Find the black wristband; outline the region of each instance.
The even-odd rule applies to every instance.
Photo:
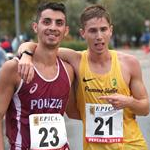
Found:
[[[30,56],[33,56],[33,53],[26,50],[22,52],[21,55],[21,57],[24,53]]]

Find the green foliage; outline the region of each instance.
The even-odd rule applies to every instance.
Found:
[[[104,5],[108,7],[109,11],[113,21],[114,29],[117,34],[127,34],[128,36],[135,35],[142,33],[145,27],[144,23],[146,19],[148,19],[150,20],[150,0],[113,0],[102,0],[102,2]]]
[[[72,41],[66,41],[62,42],[61,47],[65,47],[73,49],[77,51],[80,51],[88,49],[87,48],[86,43],[83,41],[78,40],[74,40]]]
[[[95,4],[99,1],[97,0],[88,0],[86,1],[92,4]]]
[[[15,36],[15,0],[0,0],[0,34],[1,35],[7,34]],[[20,17],[21,33],[25,33],[25,32],[29,34],[34,34],[31,31],[31,23],[33,22],[33,18],[36,11],[37,7],[43,0],[18,0],[20,8],[19,13],[20,11]],[[47,1],[61,2],[65,2],[68,0],[44,0]]]
[[[13,1],[7,0],[1,0],[0,3],[0,35],[2,35],[10,31],[12,32],[14,29],[14,13],[13,8],[14,10],[13,5]]]
[[[80,15],[82,11],[85,7],[85,2],[86,1],[82,0],[82,2],[81,4],[81,0],[68,0],[66,3],[67,11],[68,17],[67,15],[68,19],[68,23],[70,28],[70,34],[74,37],[78,38],[79,36],[80,20],[79,21]]]
[[[114,27],[114,31],[117,35],[122,36],[120,35],[126,34],[129,38],[133,35],[140,36],[143,31],[145,30],[145,26],[144,24],[145,20],[150,20],[150,0],[48,0],[46,1],[64,2],[66,5],[68,13],[68,23],[70,27],[70,35],[77,39],[79,38],[79,33],[80,23],[79,19],[82,11],[85,7],[95,3],[100,3],[104,5],[109,11],[112,18],[113,23]],[[14,1],[16,0],[0,0],[0,35],[5,34],[15,35],[15,18]],[[21,33],[25,33],[25,32],[29,34],[34,35],[31,31],[31,23],[33,19],[37,6],[40,2],[45,0],[19,0],[20,4],[20,15]]]

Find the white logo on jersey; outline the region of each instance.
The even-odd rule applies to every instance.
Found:
[[[38,84],[36,83],[34,83],[33,88],[32,86],[29,92],[31,94],[32,94],[37,90],[38,86]]]
[[[63,103],[62,99],[48,98],[41,99],[43,98],[36,100],[37,99],[31,100],[31,110],[39,108],[38,109],[48,108],[46,109],[53,108],[51,109],[55,108],[58,109],[62,109]]]

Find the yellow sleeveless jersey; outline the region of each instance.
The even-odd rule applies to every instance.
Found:
[[[86,138],[86,113],[85,106],[87,103],[98,104],[102,105],[103,104],[107,104],[109,103],[105,100],[98,100],[98,97],[102,95],[108,95],[112,94],[117,93],[125,95],[130,96],[130,91],[124,80],[121,72],[120,63],[117,57],[117,52],[112,50],[110,50],[111,58],[112,56],[111,68],[109,72],[103,75],[95,73],[91,71],[90,70],[88,63],[87,55],[88,51],[83,51],[81,60],[79,68],[79,83],[77,91],[77,104],[83,123],[83,140],[84,150],[147,150],[147,148],[146,143],[144,139],[137,123],[135,119],[135,116],[130,109],[127,108],[123,110],[123,126],[122,124],[123,132],[123,142],[119,143],[103,143],[87,142]],[[101,127],[99,125],[99,131]],[[119,122],[115,122],[116,124]],[[90,122],[89,125],[90,127]]]

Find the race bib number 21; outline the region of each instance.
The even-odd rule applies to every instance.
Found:
[[[111,104],[92,104],[88,103],[87,105],[86,103],[86,138],[87,142],[102,143],[119,143],[123,141],[123,110],[115,110]]]

